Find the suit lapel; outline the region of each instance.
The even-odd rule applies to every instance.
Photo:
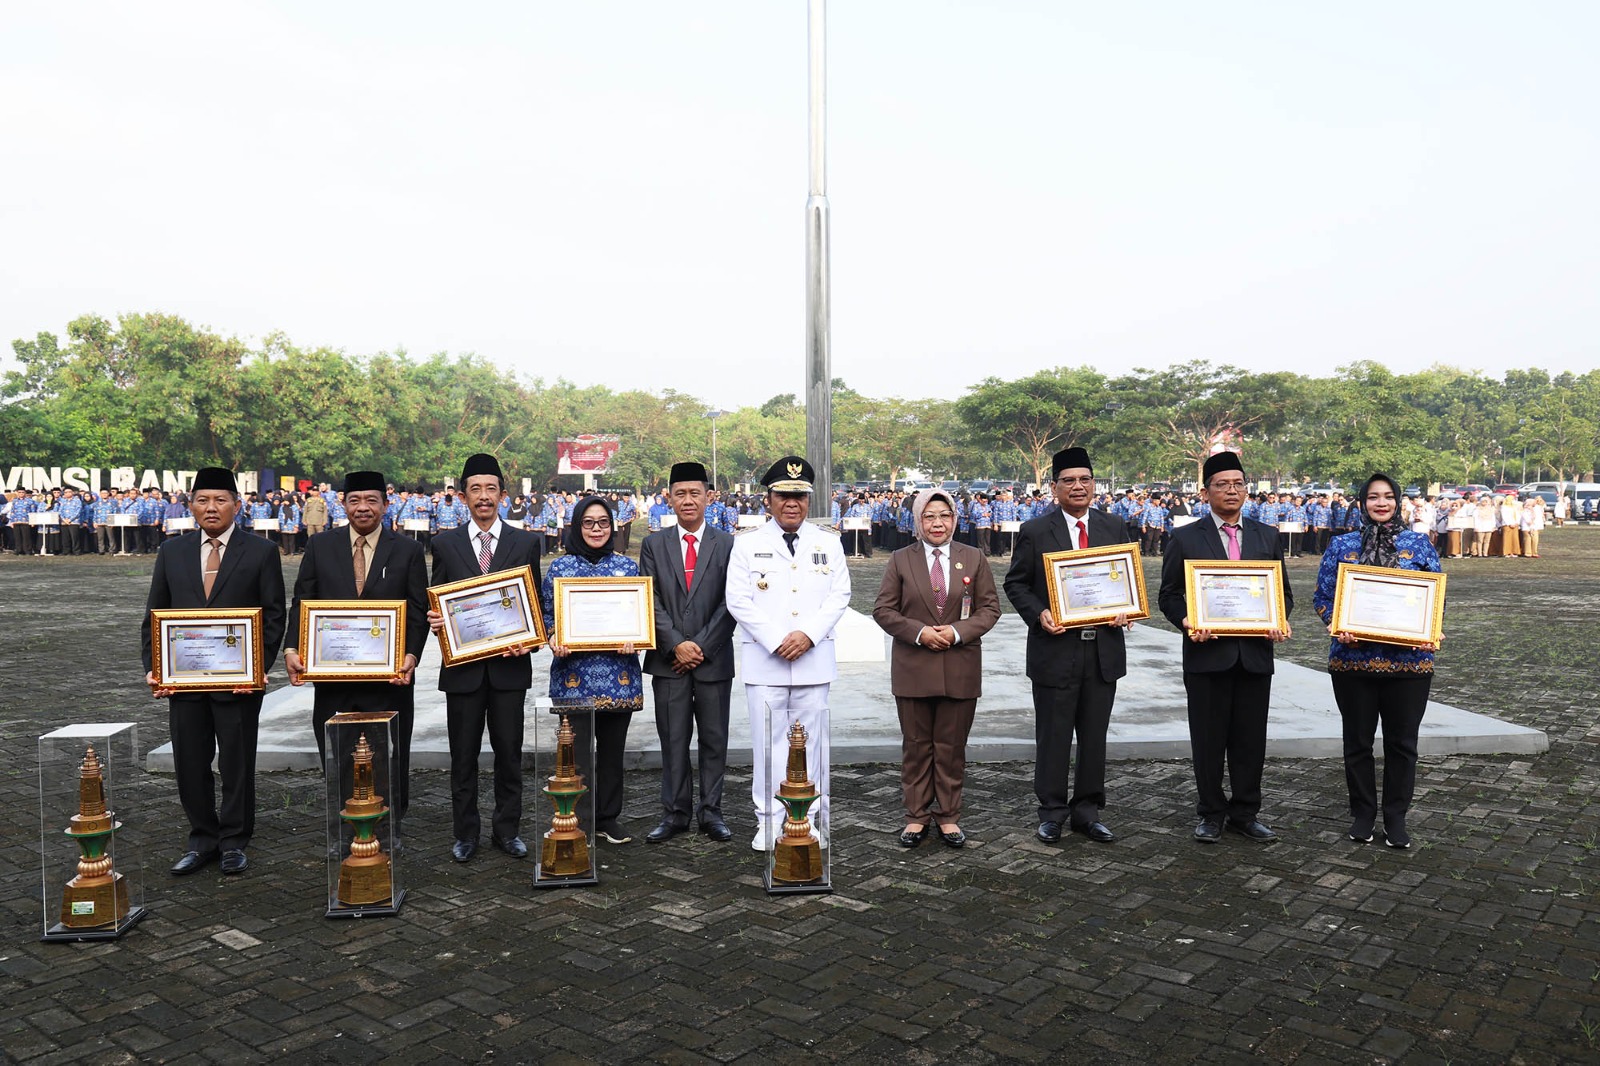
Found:
[[[367,563],[366,579],[365,586],[370,588],[374,581],[381,575],[391,553],[396,535],[391,531],[380,528],[378,539],[371,558]],[[354,575],[353,550],[344,551],[345,559],[345,568],[349,570],[353,587]],[[348,547],[349,543],[347,539],[344,544]]]
[[[666,566],[675,579],[678,592],[687,599],[692,598],[694,590],[688,587],[684,565],[681,536],[674,527],[668,527],[665,545],[667,557]],[[700,562],[707,544],[709,527],[703,526],[701,532],[697,537],[697,577],[703,572]]]
[[[937,622],[940,614],[936,609],[927,554],[921,541],[912,544],[914,551],[908,555],[905,565],[908,570],[913,584],[924,602],[929,616]],[[950,566],[946,552],[945,566],[946,572],[947,602],[948,606],[948,589]]]
[[[1054,546],[1045,550],[1049,551],[1071,550],[1075,547],[1071,542],[1068,525],[1065,516],[1060,507],[1056,505],[1047,514],[1045,528]]]
[[[1208,516],[1200,520],[1201,526],[1201,534],[1212,554],[1212,558],[1226,560],[1228,555],[1219,530],[1212,517]],[[1243,539],[1241,536],[1241,559],[1245,556]]]

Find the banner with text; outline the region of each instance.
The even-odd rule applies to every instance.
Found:
[[[558,474],[606,473],[610,459],[620,450],[620,436],[613,435],[583,434],[572,438],[561,438],[556,440]]]

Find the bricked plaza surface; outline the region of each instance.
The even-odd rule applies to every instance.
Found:
[[[1211,848],[1191,842],[1193,788],[1187,762],[1113,763],[1106,817],[1120,838],[1106,847],[1073,836],[1054,847],[1035,842],[1030,763],[990,764],[969,769],[966,849],[900,849],[897,767],[835,768],[834,894],[770,899],[760,888],[760,858],[749,850],[748,773],[729,774],[731,845],[688,834],[654,847],[641,841],[656,819],[656,774],[629,774],[626,816],[639,842],[602,849],[599,887],[534,893],[530,867],[486,847],[470,865],[451,863],[446,774],[416,773],[402,868],[410,893],[398,918],[326,920],[322,785],[314,773],[260,775],[258,830],[245,876],[169,877],[185,833],[171,777],[138,773],[117,782],[118,811],[145,847],[146,920],[115,944],[42,944],[36,736],[66,722],[138,720],[141,751],[166,741],[165,708],[143,692],[135,647],[149,560],[0,560],[0,867],[5,935],[0,947],[0,1048],[9,1061],[301,1061],[1030,1062],[1554,1063],[1600,1061],[1600,767],[1596,703],[1600,628],[1600,528],[1548,531],[1545,559],[1449,562],[1451,603],[1435,698],[1547,730],[1552,749],[1542,756],[1424,758],[1409,853],[1347,842],[1342,769],[1337,760],[1269,760],[1264,815],[1284,840],[1266,848],[1230,834]],[[1314,666],[1324,652],[1305,603],[1288,656]],[[885,556],[853,565],[857,607],[869,607]],[[529,775],[524,833],[531,841],[547,813]],[[1308,601],[1314,559],[1293,563],[1293,579]]]

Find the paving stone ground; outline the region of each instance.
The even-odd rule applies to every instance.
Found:
[[[142,692],[134,645],[149,560],[0,560],[0,1051],[13,1062],[532,1062],[996,1062],[1575,1063],[1600,1061],[1600,731],[1596,708],[1600,626],[1600,528],[1547,532],[1546,559],[1451,562],[1449,632],[1434,695],[1466,708],[1511,707],[1504,717],[1548,731],[1552,748],[1542,756],[1424,758],[1409,853],[1345,841],[1343,770],[1336,760],[1273,760],[1266,769],[1267,817],[1284,841],[1266,848],[1231,835],[1212,848],[1192,843],[1192,779],[1186,762],[1113,763],[1106,819],[1120,834],[1110,847],[1073,837],[1054,847],[1035,842],[1029,763],[970,767],[966,849],[900,849],[897,767],[835,767],[834,893],[776,898],[763,893],[746,805],[727,805],[739,836],[728,846],[685,835],[661,846],[602,847],[600,886],[535,893],[529,866],[487,849],[464,867],[449,861],[446,775],[418,772],[402,869],[410,894],[397,918],[326,920],[322,785],[313,773],[261,775],[257,834],[246,876],[170,878],[184,825],[170,777],[131,772],[116,785],[124,855],[143,849],[146,920],[114,944],[42,944],[36,736],[67,721],[139,720],[142,750],[166,740],[165,709]],[[639,837],[655,822],[655,773],[628,776],[627,817]],[[1311,665],[1323,655],[1305,606],[1288,655]],[[869,604],[884,559],[853,564],[858,607]],[[525,836],[546,812],[530,786]],[[1308,599],[1313,559],[1291,570]],[[748,773],[733,772],[729,797],[748,795]]]

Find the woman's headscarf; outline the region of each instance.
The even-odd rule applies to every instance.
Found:
[[[581,523],[586,512],[593,506],[598,505],[604,512],[607,519],[612,525],[613,534],[615,530],[615,520],[607,502],[598,496],[590,495],[583,498],[576,504],[572,512],[572,518],[567,529],[564,547],[568,553],[580,556],[592,564],[598,562],[611,553],[611,540],[609,536],[604,546],[596,548],[588,544],[583,535]]]
[[[923,540],[922,515],[927,506],[935,500],[943,500],[950,508],[954,516],[958,511],[953,495],[941,488],[933,488],[919,491],[912,501],[912,516],[914,537],[919,541]]]
[[[1372,475],[1358,490],[1356,499],[1362,513],[1367,519],[1361,531],[1361,541],[1358,562],[1363,565],[1393,568],[1398,560],[1395,538],[1404,528],[1401,509],[1402,491],[1394,479],[1386,474],[1378,473]],[[1395,496],[1395,510],[1389,519],[1382,523],[1374,523],[1366,512],[1366,498],[1369,490],[1377,481],[1389,484]]]

